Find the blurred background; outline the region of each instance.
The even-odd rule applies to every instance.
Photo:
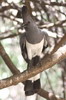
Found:
[[[23,23],[22,17],[21,16],[20,9],[24,4],[28,6],[31,16],[32,16],[36,23],[41,29],[46,28],[51,31],[61,35],[65,34],[66,30],[66,0],[0,0],[0,40],[4,47],[7,53],[11,59],[12,61],[18,69],[22,72],[27,68],[27,65],[23,58],[21,54],[19,42],[19,35],[23,33],[25,31],[23,27],[21,27]],[[58,63],[51,68],[41,73],[41,83],[42,89],[47,90],[45,91],[51,92],[55,95],[59,96],[63,98],[66,98],[66,87],[64,83],[65,83],[66,79],[65,80],[66,74],[66,60],[63,61]],[[3,89],[0,90],[0,100],[25,100],[24,88],[23,84],[20,83],[14,86],[11,86],[7,88]],[[8,77],[12,75],[12,74],[5,63],[4,62],[2,58],[0,56],[0,79],[3,79]],[[47,100],[43,98],[37,95],[37,100]],[[49,27],[46,26],[50,25],[49,26]],[[56,39],[59,40],[59,39],[60,38]],[[54,27],[53,25],[54,22]]]

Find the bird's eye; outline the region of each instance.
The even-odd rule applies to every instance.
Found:
[[[31,21],[28,21],[28,25],[30,22]]]

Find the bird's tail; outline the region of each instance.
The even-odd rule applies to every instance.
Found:
[[[37,75],[33,77],[28,80],[26,80],[24,90],[25,90],[26,100],[36,100],[36,94],[37,96],[36,92],[40,89],[41,85],[40,87],[40,74]]]
[[[36,100],[37,94],[32,94],[34,95],[26,96],[25,100]]]

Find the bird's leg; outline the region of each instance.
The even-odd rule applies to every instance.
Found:
[[[33,65],[32,62],[32,60],[28,60],[28,68],[26,69],[31,69]]]

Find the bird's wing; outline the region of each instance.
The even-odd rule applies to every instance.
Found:
[[[44,36],[44,44],[43,49],[43,53],[46,53],[44,54],[49,53],[50,54],[54,48],[55,46],[55,38],[50,36],[49,35],[45,33]]]
[[[28,58],[26,46],[26,38],[25,34],[26,33],[20,35],[20,42],[21,52],[23,57],[26,62],[28,62]]]

